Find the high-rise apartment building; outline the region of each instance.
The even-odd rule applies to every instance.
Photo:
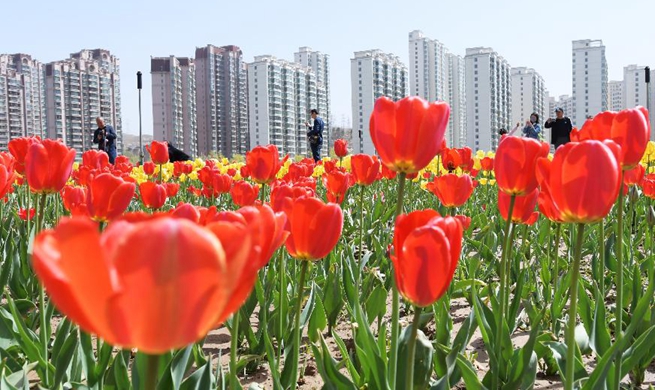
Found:
[[[7,144],[13,138],[34,135],[45,136],[46,132],[45,111],[45,89],[43,64],[26,54],[1,54],[0,59],[0,150],[7,150]]]
[[[582,126],[588,116],[594,116],[600,112],[608,110],[609,106],[608,73],[608,67],[605,52],[605,47],[601,40],[577,40],[572,42],[572,73],[573,111],[570,116],[574,126]]]
[[[307,129],[305,124],[310,118],[310,110],[318,106],[316,76],[313,69],[294,62],[279,59],[269,55],[263,55],[254,57],[254,62],[248,64],[248,91],[250,126],[250,146],[274,144],[282,155],[307,155],[308,150]],[[321,153],[326,154],[325,142]]]
[[[620,111],[626,107],[624,96],[625,90],[625,85],[624,81],[609,81],[609,92],[610,96],[609,101],[609,110],[614,111]]]
[[[193,156],[197,156],[197,124],[195,70],[194,59],[171,56],[167,57],[151,58],[152,98],[153,126],[154,140],[167,141],[171,143],[177,148]]]
[[[207,155],[211,152],[217,152],[226,157],[231,157],[237,154],[244,154],[250,149],[248,131],[247,71],[242,52],[238,46],[228,46],[218,47],[210,45],[196,49],[195,58],[196,95],[198,146],[198,154]]]
[[[545,120],[548,116],[547,110],[546,93],[545,84],[543,78],[532,68],[521,67],[511,68],[512,106],[512,123],[523,123],[530,119],[531,113],[538,113],[540,120],[540,124],[543,130],[548,131],[543,126]],[[544,134],[545,139],[550,138]]]
[[[324,144],[329,147],[322,147],[322,153],[327,152],[337,138],[334,137],[331,130],[332,125],[330,94],[330,74],[329,55],[316,51],[308,47],[301,47],[294,55],[295,62],[305,67],[312,69],[316,78],[316,86],[317,106],[313,108],[318,109],[319,115],[325,122],[324,135]]]
[[[648,86],[645,81],[645,66],[633,65],[624,67],[624,78],[623,82],[624,86],[624,108],[633,108],[637,106],[642,106],[648,108],[648,104],[650,100],[651,109],[649,113],[651,125],[655,124],[655,86],[652,85],[652,79],[651,81],[650,92],[647,90]],[[655,132],[651,132],[651,139],[655,141]],[[648,94],[650,94],[650,99],[648,98]]]
[[[384,53],[379,50],[356,51],[351,61],[352,116],[353,120],[353,148],[355,153],[375,154],[375,149],[370,136],[369,125],[371,113],[373,112],[375,101],[380,97],[385,96],[395,101],[399,100],[407,96],[408,86],[408,73],[407,68],[396,55]]]
[[[440,41],[426,37],[421,31],[416,30],[409,33],[409,55],[410,95],[419,96],[429,101],[444,101],[450,104],[451,114],[446,135],[447,144],[452,147],[459,147],[464,145],[466,141],[466,116],[465,65],[462,58],[448,52],[447,48]]]
[[[498,133],[501,128],[509,129],[511,125],[511,67],[506,60],[491,48],[476,47],[467,49],[465,58],[466,68],[467,145],[474,150],[495,150],[500,138]]]
[[[460,56],[448,53],[449,69],[449,96],[447,101],[450,105],[451,110],[448,131],[446,135],[448,145],[459,148],[466,146],[467,136],[467,120],[466,107],[467,103],[466,88],[466,68],[464,59]]]
[[[85,50],[72,54],[69,59],[49,63],[45,66],[46,112],[47,137],[61,139],[69,146],[78,150],[78,157],[84,151],[97,146],[93,142],[93,133],[97,127],[95,119],[102,116],[106,123],[113,126],[117,134],[116,144],[118,153],[122,153],[122,131],[120,85],[120,66],[118,58],[103,48],[93,50]]]

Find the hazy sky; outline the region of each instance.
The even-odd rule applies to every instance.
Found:
[[[399,55],[408,64],[408,32],[421,29],[428,37],[441,40],[451,52],[464,55],[466,47],[487,46],[493,48],[508,60],[511,65],[533,67],[543,76],[551,95],[571,94],[571,41],[575,39],[602,39],[606,46],[610,80],[622,78],[623,66],[630,64],[655,66],[655,0],[560,0],[542,1],[520,0],[433,0],[395,1],[387,0],[281,1],[121,0],[94,2],[87,0],[31,1],[3,0],[0,53],[25,52],[44,62],[67,58],[69,54],[84,49],[107,48],[121,59],[123,131],[138,133],[138,99],[135,74],[140,69],[144,74],[143,105],[143,127],[145,133],[152,133],[149,56],[194,56],[196,46],[233,44],[241,47],[246,61],[251,61],[255,55],[270,54],[289,60],[300,46],[309,46],[330,55],[333,123],[340,125],[343,117],[351,118],[350,59],[356,51],[376,48]]]

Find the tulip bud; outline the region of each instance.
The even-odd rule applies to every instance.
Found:
[[[646,214],[646,220],[648,224],[648,226],[652,228],[653,227],[655,226],[655,208],[654,210],[653,206],[650,206],[647,213]]]
[[[637,186],[630,186],[629,189],[628,197],[629,201],[633,204],[637,202],[639,198],[639,194],[638,191]]]

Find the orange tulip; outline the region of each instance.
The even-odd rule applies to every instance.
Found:
[[[466,203],[466,202],[472,194],[474,189],[473,182],[469,175],[465,175],[459,176],[455,174],[447,174],[436,177],[432,182],[427,184],[427,189],[435,195],[445,207],[459,207]]]
[[[289,233],[284,230],[286,216],[282,213],[274,213],[269,206],[259,206],[257,207],[245,207],[235,212],[229,212],[219,213],[214,222],[208,224],[207,228],[211,231],[220,239],[228,253],[241,250],[242,245],[239,241],[239,231],[247,231],[252,239],[252,245],[255,250],[251,251],[247,262],[231,263],[228,255],[228,265],[231,269],[230,277],[236,281],[236,287],[228,304],[219,316],[217,323],[221,323],[241,306],[250,294],[255,284],[258,270],[267,264],[274,253],[285,241]]]
[[[490,157],[485,157],[480,160],[481,169],[484,171],[492,171],[494,166],[494,159]]]
[[[250,206],[254,204],[257,199],[260,189],[258,185],[253,185],[245,181],[235,181],[230,191],[230,194],[234,203],[238,206]]]
[[[67,147],[63,142],[49,139],[45,139],[40,142],[32,143],[29,148],[25,159],[26,175],[28,184],[33,192],[40,193],[56,193],[62,190],[71,175],[73,163],[76,155],[76,151]]]
[[[378,178],[380,174],[380,162],[377,157],[364,154],[359,154],[351,156],[351,170],[356,184],[368,186],[374,183]]]
[[[21,175],[25,175],[25,163],[28,151],[31,145],[35,143],[40,143],[41,141],[40,137],[25,137],[15,138],[9,141],[8,146],[9,151],[16,161],[15,168],[14,166],[15,171]]]
[[[549,144],[528,138],[516,137],[505,137],[500,143],[497,150],[494,161],[494,168],[496,180],[499,189],[510,195],[525,195],[531,193],[537,186],[535,170],[538,158],[548,156],[549,150]]]
[[[74,216],[81,215],[88,215],[87,196],[87,188],[81,187],[65,186],[60,193],[63,203],[64,207],[70,214]]]
[[[267,184],[275,180],[277,174],[281,166],[278,149],[275,145],[270,145],[266,146],[258,146],[246,153],[246,165],[252,180],[260,184]]]
[[[141,199],[143,203],[147,208],[155,210],[161,208],[165,204],[167,197],[166,189],[165,185],[152,182],[145,182],[140,184],[139,189],[141,195]]]
[[[336,170],[335,170],[330,173],[323,176],[323,184],[326,189],[328,201],[331,202],[341,204],[345,198],[347,191],[354,183],[352,175]]]
[[[158,165],[165,164],[169,161],[169,157],[168,146],[167,142],[161,142],[153,140],[150,146],[146,146],[146,147],[153,163]]]
[[[408,173],[415,173],[427,166],[440,151],[449,119],[450,111],[450,106],[446,102],[429,103],[418,97],[407,97],[395,103],[387,97],[381,97],[376,102],[370,121],[370,130],[372,141],[383,164],[393,171]]]
[[[145,353],[159,354],[188,345],[200,339],[215,326],[229,304],[233,293],[238,287],[233,270],[248,263],[252,248],[250,235],[247,228],[232,232],[223,232],[222,237],[229,241],[229,249],[225,249],[215,234],[187,220],[163,217],[138,223],[118,222],[111,224],[101,236],[96,225],[87,219],[64,219],[55,230],[45,231],[37,236],[34,245],[33,263],[36,274],[44,285],[56,307],[85,331],[97,335],[111,344],[129,349],[136,348]]]
[[[610,211],[617,198],[622,185],[620,174],[620,162],[621,151],[619,146],[612,141],[601,142],[594,140],[589,140],[578,143],[570,143],[558,148],[552,162],[545,158],[540,159],[538,165],[540,185],[551,194],[554,206],[560,211],[563,222],[584,223],[592,223],[603,219]]]
[[[514,208],[512,214],[512,223],[532,225],[538,220],[539,213],[535,211],[539,194],[539,190],[536,188],[530,193],[522,196],[518,195],[516,196]],[[511,196],[499,190],[498,195],[498,208],[503,219],[507,220],[508,218]]]
[[[88,212],[92,219],[96,221],[105,222],[116,218],[126,211],[135,193],[136,186],[108,173],[102,173],[92,179],[88,186],[87,201]]]
[[[337,139],[334,143],[334,150],[337,157],[342,158],[348,155],[347,145],[347,141],[342,139]]]
[[[394,252],[391,256],[395,271],[396,284],[400,293],[403,297],[416,306],[423,307],[429,306],[438,300],[446,291],[451,282],[459,260],[461,249],[463,233],[463,228],[459,219],[451,217],[442,218],[435,210],[424,210],[401,215],[397,219],[394,231]]]
[[[289,222],[290,235],[285,244],[290,255],[294,258],[300,260],[312,261],[321,259],[327,256],[336,245],[342,233],[343,221],[342,209],[335,203],[326,204],[315,198],[306,197],[297,199],[288,205],[285,211]]]
[[[108,154],[103,151],[98,150],[94,149],[90,149],[82,154],[82,165],[92,169],[97,169],[102,170],[110,165],[109,160]]]

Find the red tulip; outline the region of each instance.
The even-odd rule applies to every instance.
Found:
[[[161,142],[153,140],[150,146],[146,146],[146,147],[153,163],[158,165],[165,164],[169,161],[169,157],[168,146],[167,142]]]
[[[396,175],[396,172],[388,168],[387,167],[386,165],[382,164],[381,167],[381,176],[388,180],[392,180],[395,179]]]
[[[528,138],[516,137],[506,137],[500,143],[497,150],[494,161],[494,168],[496,180],[499,189],[508,194],[513,195],[525,195],[531,193],[537,186],[536,174],[535,173],[537,161],[540,157],[544,157],[548,156],[549,150],[549,144]]]
[[[485,157],[480,160],[481,168],[484,171],[492,171],[493,169],[494,163],[494,159],[490,157]]]
[[[35,143],[40,143],[41,141],[40,137],[36,136],[37,137],[25,137],[15,138],[9,141],[8,146],[9,151],[16,161],[15,168],[14,166],[15,171],[21,175],[25,175],[25,163],[27,156],[28,151],[31,145]]]
[[[171,211],[171,216],[179,218],[187,219],[194,222],[194,223],[198,223],[200,219],[200,213],[197,208],[193,205],[188,203],[180,203],[175,209]]]
[[[323,176],[323,184],[326,189],[328,201],[341,204],[345,198],[348,189],[354,184],[354,180],[350,174],[336,170]]]
[[[90,149],[82,154],[82,165],[86,166],[92,169],[96,169],[101,170],[109,166],[109,158],[108,154],[103,151],[98,150],[94,149]]]
[[[4,162],[0,164],[0,198],[3,198],[9,193],[13,190],[13,185],[16,180],[16,175],[14,171],[14,161],[12,156],[5,153],[0,153],[1,159]]]
[[[342,139],[337,139],[334,143],[334,150],[337,157],[342,158],[348,155],[347,145],[347,141]]]
[[[278,149],[275,145],[269,145],[267,146],[258,146],[246,153],[246,165],[252,179],[254,181],[260,184],[267,184],[275,180],[277,174],[281,166]]]
[[[205,336],[225,314],[226,307],[230,306],[239,281],[234,278],[235,272],[250,261],[252,242],[248,229],[242,228],[231,235],[227,231],[222,234],[228,245],[224,246],[214,233],[187,220],[164,217],[138,223],[118,222],[111,224],[101,236],[95,224],[85,219],[64,219],[55,230],[45,231],[37,236],[34,245],[33,265],[36,273],[57,308],[86,332],[96,334],[110,344],[129,349],[134,347],[147,354],[159,354],[191,344]]]
[[[637,108],[622,110],[615,117],[611,129],[611,139],[620,146],[622,152],[620,161],[623,170],[628,170],[634,168],[641,160],[646,150],[647,145],[650,139],[650,135],[651,131],[650,127],[648,110],[642,106]]]
[[[36,209],[34,208],[30,208],[28,213],[28,210],[21,207],[18,211],[18,215],[21,220],[27,221],[28,219],[31,220],[35,217]]]
[[[289,222],[290,235],[285,244],[290,255],[295,259],[311,261],[322,259],[328,255],[336,245],[342,233],[343,221],[342,209],[335,203],[326,204],[315,198],[306,197],[297,199],[287,207],[285,211]]]
[[[394,231],[394,254],[390,256],[395,270],[396,284],[403,297],[416,306],[423,307],[429,306],[438,300],[446,291],[451,282],[456,269],[461,250],[463,230],[460,220],[452,217],[442,218],[435,210],[423,210],[401,215],[397,219]]]
[[[102,173],[92,179],[88,186],[87,199],[88,214],[96,221],[104,222],[112,220],[123,214],[128,207],[135,193],[136,186],[108,173]]]
[[[81,187],[65,186],[60,193],[63,203],[64,207],[70,214],[74,216],[83,215],[88,215],[87,197],[87,188]]]
[[[591,223],[601,220],[608,214],[617,198],[621,186],[620,169],[620,148],[616,143],[609,141],[602,142],[593,140],[576,143],[570,143],[558,148],[552,162],[545,158],[540,159],[538,165],[540,185],[551,194],[554,206],[560,211],[563,222],[584,223]]]
[[[655,199],[655,180],[645,178],[643,179],[641,184],[644,195],[650,198],[651,199]]]
[[[351,169],[355,182],[360,185],[368,186],[372,184],[377,180],[380,173],[380,162],[377,157],[364,154],[358,154],[351,157]]]
[[[516,196],[514,208],[512,214],[512,222],[519,224],[523,224],[532,225],[538,220],[539,213],[535,211],[535,208],[539,194],[539,191],[536,187],[532,192],[526,195],[518,195]],[[508,219],[511,196],[500,190],[498,191],[498,206],[501,216],[506,220]]]
[[[450,107],[446,102],[429,103],[418,97],[407,97],[395,103],[387,97],[381,97],[376,102],[370,121],[370,130],[372,141],[383,164],[393,171],[408,173],[415,173],[427,166],[436,155],[440,152],[450,113]]]
[[[271,186],[270,200],[270,204],[274,211],[279,212],[284,211],[288,205],[293,203],[297,199],[303,197],[312,197],[316,194],[311,188],[300,186],[293,186],[285,184]]]
[[[139,185],[140,192],[142,201],[145,206],[150,209],[158,209],[162,207],[165,203],[167,198],[166,187],[162,184],[151,182],[145,182]]]
[[[325,161],[321,161],[324,167],[325,174],[326,173],[330,173],[333,171],[337,169],[337,161],[333,160],[329,160]]]
[[[634,185],[638,185],[642,180],[644,176],[645,172],[645,168],[642,164],[637,164],[634,168],[624,171],[624,184],[629,186]]]
[[[612,138],[612,125],[617,113],[615,112],[607,111],[598,114],[592,119],[587,120],[579,131],[573,131],[571,134],[571,140],[575,142],[581,142],[585,140],[597,140],[601,141]]]
[[[451,171],[461,167],[464,171],[468,172],[472,169],[473,163],[472,157],[472,152],[470,148],[466,147],[458,149],[454,148],[452,149],[446,148],[441,151],[441,158],[442,164],[446,170]]]
[[[473,182],[469,175],[465,175],[459,176],[455,174],[447,174],[436,177],[432,182],[427,184],[427,189],[435,195],[445,207],[459,207],[465,204],[466,202],[472,194],[474,189]]]
[[[166,193],[167,197],[171,198],[176,196],[179,190],[180,186],[178,183],[165,183]]]
[[[250,206],[254,204],[258,197],[260,189],[258,185],[253,185],[245,181],[235,181],[230,192],[233,202],[238,206]]]
[[[38,193],[56,193],[62,190],[71,175],[72,168],[76,153],[75,149],[70,149],[60,141],[45,139],[40,142],[31,144],[29,148],[25,159],[26,177],[29,185],[32,191]]]
[[[371,118],[370,127],[372,140],[384,165],[395,171],[410,173],[415,173],[427,165],[432,159],[446,145],[443,137],[448,119],[450,110],[448,105],[444,103],[429,104],[420,98],[410,97],[394,103],[387,98],[379,98]]]
[[[148,161],[143,164],[143,170],[146,175],[151,176],[154,174],[156,166],[152,161]]]

